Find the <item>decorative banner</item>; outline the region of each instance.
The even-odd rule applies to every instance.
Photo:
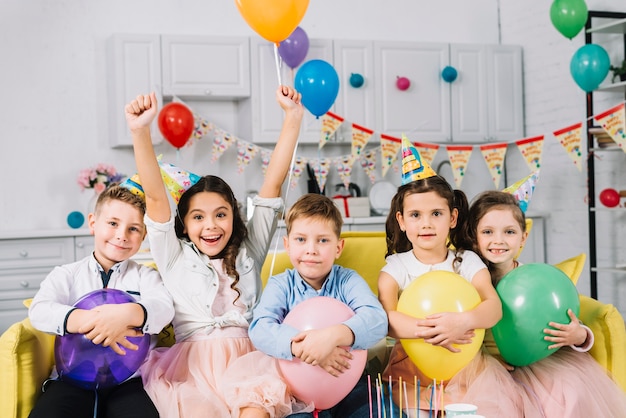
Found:
[[[505,157],[508,143],[499,143],[497,144],[492,144],[480,146],[481,151],[485,162],[488,168],[494,182],[495,188],[499,188],[500,179],[503,171]]]
[[[412,143],[421,155],[422,159],[426,161],[431,166],[437,152],[440,146],[436,144],[431,144],[419,142],[412,142]]]
[[[314,159],[310,159],[309,162],[310,166],[313,168],[316,179],[321,191],[324,190],[329,172],[332,160],[329,158],[316,158]]]
[[[582,172],[582,152],[581,148],[582,128],[582,122],[573,125],[553,132],[553,134],[559,141],[580,172]]]
[[[216,162],[227,149],[232,145],[236,138],[227,132],[219,128],[215,130],[215,135],[213,143],[213,149],[211,162]]]
[[[244,172],[245,168],[249,163],[256,155],[259,149],[256,145],[238,139],[237,146],[238,151],[237,155],[238,173],[241,174]]]
[[[196,114],[192,112],[194,117],[194,128],[192,136],[196,139],[200,139],[206,135],[211,131],[215,129],[215,125]]]
[[[626,129],[625,104],[623,103],[593,117],[619,146],[626,153]]]
[[[360,156],[363,149],[366,145],[373,134],[374,131],[362,126],[352,123],[352,155],[356,157]]]
[[[380,134],[381,139],[380,143],[382,162],[381,160],[382,177],[385,176],[389,168],[393,165],[397,158],[399,152],[402,146],[402,142],[400,138],[394,137],[384,134]]]
[[[376,168],[376,156],[377,152],[374,150],[369,150],[364,152],[360,159],[361,165],[368,176],[373,185],[376,181],[376,176],[375,172]]]
[[[473,148],[472,146],[446,146],[447,151],[449,159],[452,169],[457,190],[461,186],[463,179]]]
[[[291,175],[292,175],[290,186],[292,189],[296,187],[299,179],[304,171],[307,162],[307,158],[296,156],[293,167]]]
[[[322,123],[321,131],[321,135],[318,149],[321,149],[328,142],[330,138],[336,131],[344,121],[344,118],[330,112],[326,112],[321,118],[321,125]]]
[[[353,155],[346,155],[338,157],[334,161],[337,167],[337,171],[342,181],[346,188],[349,188],[349,183],[350,185],[352,167],[355,161],[356,157]]]
[[[262,171],[263,175],[265,175],[267,170],[272,153],[272,151],[268,149],[261,148],[262,167]]]
[[[544,137],[544,135],[522,139],[515,142],[517,144],[520,151],[524,157],[527,164],[531,172],[538,171],[541,167],[541,161]]]

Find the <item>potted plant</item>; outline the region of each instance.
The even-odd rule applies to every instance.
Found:
[[[626,59],[625,59],[621,61],[621,66],[617,67],[612,65],[611,64],[610,69],[613,73],[612,83],[613,82],[615,82],[615,79],[618,78],[622,81],[626,81]]]

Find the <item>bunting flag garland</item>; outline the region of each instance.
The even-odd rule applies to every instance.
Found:
[[[346,155],[335,158],[335,162],[339,176],[346,188],[349,188],[349,183],[350,185],[352,167],[355,161],[356,157],[353,155]]]
[[[363,168],[366,174],[369,178],[373,185],[376,181],[376,173],[375,175],[377,158],[376,157],[376,150],[370,150],[363,153],[360,160],[362,168]]]
[[[304,157],[296,156],[292,170],[292,175],[290,187],[293,189],[297,186],[298,181],[302,174],[305,169],[307,160]]]
[[[192,136],[196,139],[200,139],[215,129],[215,125],[209,122],[200,116],[192,112],[194,117],[194,128]]]
[[[449,160],[451,164],[452,169],[456,187],[457,189],[460,188],[462,183],[469,160],[473,150],[473,146],[446,146],[447,151]]]
[[[500,180],[504,167],[504,161],[508,144],[506,143],[499,143],[495,144],[492,144],[480,146],[483,157],[491,175],[496,189],[499,187]]]
[[[544,135],[540,135],[533,137],[527,138],[516,141],[517,146],[524,157],[527,164],[531,172],[533,172],[541,168],[541,163],[542,153],[543,147]]]
[[[212,159],[210,160],[215,163],[227,149],[231,146],[235,139],[231,134],[219,128],[215,129],[215,133],[213,145]]]
[[[431,144],[419,142],[412,142],[412,143],[421,155],[422,159],[426,161],[428,164],[432,165],[435,156],[440,146],[436,144]]]
[[[594,118],[625,153],[626,151],[626,127],[625,106],[623,102],[621,104],[610,109],[598,115],[594,116]]]
[[[367,144],[373,134],[374,131],[362,126],[352,123],[352,155],[356,157],[360,156],[363,149]]]
[[[389,136],[391,135],[381,134],[380,137],[380,145],[382,161],[381,162],[382,174],[383,178],[386,174],[389,168],[393,165],[397,158],[400,150],[402,146],[402,142],[400,138]]]
[[[330,138],[336,131],[344,121],[344,118],[330,112],[328,112],[322,116],[321,121],[322,128],[321,129],[321,134],[318,149],[322,149],[324,145],[328,142]]]
[[[271,150],[261,148],[262,169],[263,176],[264,175],[265,175],[272,154]]]
[[[580,172],[582,172],[582,149],[581,145],[582,135],[582,122],[578,123],[553,132],[553,134],[559,141]]]
[[[331,162],[332,162],[330,158],[316,158],[309,160],[309,163],[313,169],[318,184],[320,188],[320,190],[324,190],[327,180],[328,175],[330,171]]]
[[[259,149],[256,145],[240,140],[237,143],[237,157],[238,173],[241,174],[244,172],[245,168],[249,163],[256,155]]]

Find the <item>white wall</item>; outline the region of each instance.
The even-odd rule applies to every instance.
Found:
[[[135,172],[131,149],[115,150],[108,146],[105,40],[113,33],[162,33],[257,36],[238,13],[234,1],[216,0],[136,0],[132,1],[4,0],[0,4],[0,92],[0,132],[3,148],[0,159],[0,231],[65,228],[67,214],[74,210],[84,211],[89,197],[81,195],[75,180],[79,170],[101,162],[110,162],[127,175]],[[509,1],[489,0],[391,0],[384,2],[373,0],[313,0],[301,25],[311,38],[327,38],[462,42],[522,44],[524,48],[527,136],[549,132],[584,119],[584,94],[573,82],[568,70],[571,55],[583,43],[582,34],[570,41],[558,34],[549,21],[549,2],[544,0]],[[578,172],[554,139],[548,137],[545,142],[542,176],[530,209],[553,213],[548,222],[548,258],[552,263],[587,250],[586,175]],[[209,164],[210,144],[200,142],[193,149],[185,149],[177,156],[167,144],[157,147],[167,160],[199,173],[221,175],[232,185],[239,198],[243,198],[246,190],[258,188],[261,182],[253,176],[237,176],[232,169],[234,157],[226,156],[213,165]],[[194,110],[237,133],[236,103],[198,103]],[[521,178],[528,173],[523,161],[513,155],[509,160],[509,179]],[[619,2],[608,0],[586,0],[591,10],[617,10]],[[601,298],[613,303],[621,290],[613,285],[601,293]],[[581,292],[589,292],[587,272],[578,286]]]

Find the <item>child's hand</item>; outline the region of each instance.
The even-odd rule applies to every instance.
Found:
[[[153,91],[150,95],[140,95],[125,106],[125,115],[128,126],[131,131],[147,127],[151,124],[157,114],[157,107],[158,105],[156,95]]]
[[[346,348],[340,347],[335,347],[331,354],[320,362],[319,366],[321,367],[330,374],[335,377],[339,377],[343,373],[350,368],[350,364],[349,360],[353,359],[353,355]]]
[[[323,360],[330,356],[337,346],[335,342],[335,336],[332,327],[314,330],[309,330],[301,332],[292,338],[292,353],[301,360],[308,364],[314,365],[320,365]]]
[[[452,352],[459,352],[462,351],[451,344],[465,344],[470,343],[473,336],[473,331],[467,329],[464,325],[464,318],[463,313],[453,312],[445,312],[431,315],[424,319],[418,319],[416,323],[418,329],[414,335],[418,338],[423,338],[425,342],[434,345],[443,347]]]
[[[283,110],[287,113],[291,113],[301,118],[303,116],[304,110],[303,106],[301,102],[301,94],[291,87],[282,85],[277,88],[276,94],[276,98],[279,104]]]
[[[583,345],[587,338],[587,331],[580,324],[578,319],[571,309],[568,309],[567,313],[571,321],[569,324],[562,324],[550,321],[549,326],[555,329],[544,329],[544,333],[547,334],[544,338],[545,341],[550,341],[554,343],[547,347],[548,349],[552,349],[570,345],[577,346]]]
[[[506,370],[510,372],[515,370],[515,367],[509,364],[499,355],[495,355],[494,357]]]
[[[121,355],[125,355],[125,351],[120,346],[132,350],[138,350],[139,347],[126,339],[126,337],[134,337],[143,335],[142,332],[135,329],[137,325],[133,324],[132,318],[136,318],[140,309],[143,317],[143,310],[137,303],[125,303],[123,304],[106,304],[95,307],[84,314],[85,321],[78,329],[78,333],[83,334],[95,344],[100,344],[106,347],[110,346],[115,352]]]

